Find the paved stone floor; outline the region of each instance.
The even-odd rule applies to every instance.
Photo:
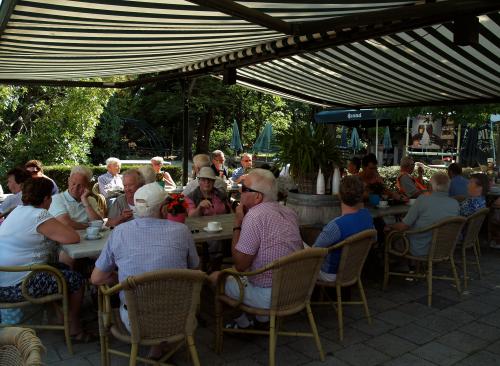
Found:
[[[321,363],[312,339],[278,337],[277,365],[334,365],[338,366],[407,365],[500,365],[500,251],[484,247],[481,262],[483,270],[483,280],[478,280],[474,268],[468,290],[459,298],[454,287],[447,281],[434,281],[434,307],[426,307],[426,287],[424,282],[410,282],[402,278],[391,280],[388,291],[382,293],[379,279],[366,278],[365,283],[369,305],[373,318],[373,324],[369,325],[364,317],[361,306],[345,307],[345,335],[343,343],[339,341],[336,315],[331,307],[313,307],[326,357],[325,363]],[[266,337],[225,336],[224,353],[217,355],[213,352],[214,332],[210,309],[201,312],[208,324],[204,327],[199,327],[196,334],[196,341],[202,365],[267,365],[268,345]],[[100,365],[99,343],[74,345],[75,355],[69,355],[60,332],[44,332],[38,332],[48,351],[44,360],[49,365]],[[282,326],[287,329],[294,330],[307,329],[306,317],[302,314],[289,318]],[[181,350],[171,360],[178,365],[189,365],[185,351]],[[95,313],[87,306],[86,317],[89,321],[88,326],[96,328]],[[127,365],[128,360],[112,356],[112,365]]]

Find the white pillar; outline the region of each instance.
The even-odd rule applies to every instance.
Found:
[[[378,119],[376,119],[376,125],[375,142],[375,154],[378,161],[378,144],[379,146],[378,141]]]
[[[457,153],[455,161],[458,163],[460,162],[460,155],[461,137],[461,125],[459,122],[458,126],[457,139]]]
[[[406,136],[406,142],[405,149],[402,154],[402,156],[406,156],[408,152],[409,143],[410,125],[410,116],[407,116]]]

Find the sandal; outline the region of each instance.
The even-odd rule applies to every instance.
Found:
[[[74,344],[85,344],[94,342],[98,340],[99,339],[95,334],[84,332],[86,331],[81,331],[81,332],[74,335],[70,335],[71,342]]]

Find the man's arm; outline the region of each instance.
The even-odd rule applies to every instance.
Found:
[[[243,253],[237,250],[236,247],[240,237],[242,221],[245,214],[243,205],[241,205],[236,208],[235,213],[235,219],[233,229],[233,234],[231,250],[235,269],[240,272],[245,271],[250,267],[254,259],[255,255],[251,255]]]
[[[116,272],[115,271],[107,272],[103,271],[96,267],[95,267],[92,273],[91,278],[91,283],[95,285],[102,285],[107,284],[112,285],[118,282],[118,277]]]
[[[76,230],[80,230],[85,229],[89,226],[85,223],[80,223],[73,220],[68,213],[64,213],[55,217],[56,219],[62,223],[71,227]]]
[[[94,209],[90,203],[89,198],[90,193],[91,193],[89,189],[85,189],[85,190],[81,197],[81,202],[83,205],[87,214],[88,218],[89,221],[96,220],[101,220],[102,218]]]

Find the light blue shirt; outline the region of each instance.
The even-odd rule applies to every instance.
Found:
[[[120,194],[124,189],[122,177],[119,173],[114,177],[111,173],[107,172],[107,173],[103,174],[98,177],[99,190],[101,194],[107,198],[114,197]]]
[[[448,197],[447,192],[432,192],[430,196],[424,195],[419,196],[402,221],[406,225],[410,226],[410,230],[424,228],[436,223],[446,218],[459,215],[459,203],[455,199]],[[419,256],[427,255],[429,250],[432,238],[432,232],[417,234],[409,236],[410,242],[410,251],[412,255]]]
[[[56,217],[64,214],[68,214],[73,221],[81,223],[87,223],[89,220],[88,215],[84,206],[82,202],[77,201],[71,196],[67,190],[63,192],[52,196],[52,202],[49,209],[50,214]],[[98,212],[96,200],[92,197],[88,198],[89,203],[96,212]]]

